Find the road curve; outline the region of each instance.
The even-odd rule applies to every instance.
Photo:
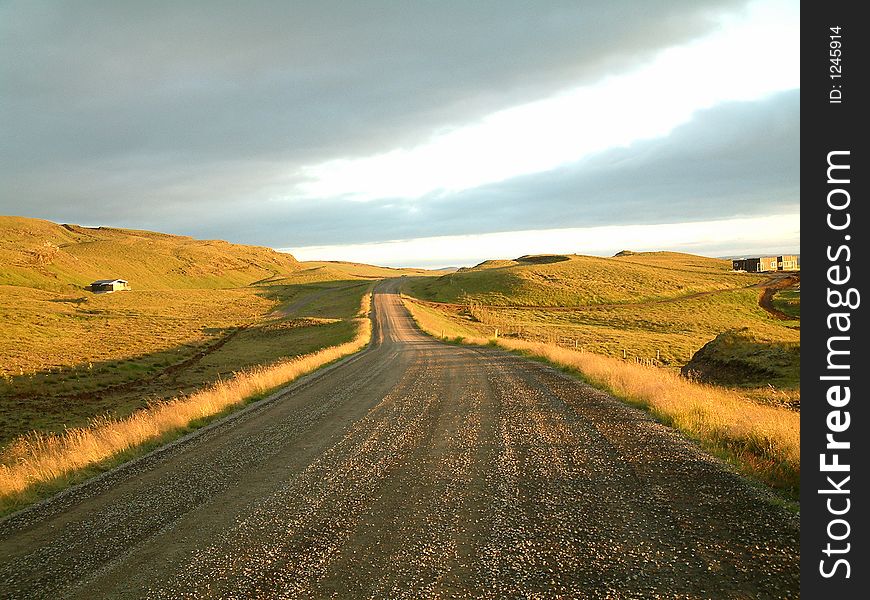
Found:
[[[395,292],[396,281],[380,285],[374,297],[375,340],[370,348],[339,366],[291,387],[276,400],[253,407],[187,440],[0,522],[0,597],[7,598],[626,598],[791,598],[799,596],[799,519],[768,502],[760,492],[668,428],[603,393],[543,365],[490,348],[461,347],[440,343],[417,331]]]

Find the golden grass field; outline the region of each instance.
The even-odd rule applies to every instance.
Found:
[[[405,303],[419,326],[432,335],[473,344],[496,344],[503,348],[547,361],[569,371],[625,400],[648,410],[661,421],[682,431],[697,441],[707,450],[735,464],[742,472],[782,491],[790,498],[797,498],[800,482],[800,413],[782,407],[764,405],[737,391],[689,381],[671,370],[647,366],[613,357],[561,347],[551,344],[503,337],[481,336],[479,331],[443,312],[405,297]]]
[[[189,393],[235,371],[345,342],[355,335],[351,320],[370,282],[349,282],[309,285],[258,286],[232,289],[144,290],[72,297],[61,293],[15,286],[0,286],[0,321],[6,334],[0,343],[0,444],[34,429],[55,432],[84,423],[92,417],[107,412],[117,416],[127,414],[151,401]],[[292,317],[276,314],[285,299],[316,294],[333,285],[341,289],[315,299]]]
[[[759,401],[795,405],[799,403],[799,353],[792,352],[800,343],[799,292],[795,301],[793,290],[779,291],[774,298],[792,298],[792,319],[785,320],[773,317],[759,305],[760,287],[771,276],[732,272],[729,261],[668,252],[654,252],[608,258],[577,256],[529,257],[516,261],[493,261],[446,276],[408,281],[405,292],[426,302],[456,323],[462,323],[470,336],[491,337],[497,329],[502,337],[547,343],[613,357],[654,362],[660,366],[677,370],[689,362],[699,349],[725,331],[749,329],[754,340],[782,351],[789,361],[772,361],[764,377],[746,375],[740,382],[743,391]],[[753,356],[731,356],[738,371]]]
[[[307,373],[365,347],[371,339],[371,323],[369,319],[370,295],[364,294],[354,322],[356,332],[351,340],[306,354],[237,372],[227,379],[217,381],[191,394],[148,405],[122,418],[107,416],[94,418],[88,425],[50,434],[36,432],[20,437],[6,447],[0,457],[0,514],[32,502],[41,493],[64,487],[92,473],[92,469],[97,466],[102,470],[145,451],[152,444],[165,441],[234,407],[259,398]]]

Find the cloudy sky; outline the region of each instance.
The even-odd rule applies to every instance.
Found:
[[[139,228],[283,248],[303,259],[348,259],[398,266],[446,266],[537,252],[612,253],[619,250],[677,249],[716,256],[762,251],[799,251],[799,4],[797,0],[605,0],[452,2],[448,1],[86,2],[0,0],[0,212],[73,223]]]

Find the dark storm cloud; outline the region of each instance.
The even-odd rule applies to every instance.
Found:
[[[709,33],[716,13],[743,5],[739,0],[677,0],[654,2],[573,1],[544,3],[346,2],[3,2],[0,11],[0,213],[43,217],[61,221],[141,227],[279,245],[345,242],[348,225],[334,211],[386,220],[402,232],[437,232],[467,222],[469,214],[456,214],[457,199],[410,205],[345,205],[330,201],[288,209],[283,201],[297,167],[333,158],[367,154],[419,142],[434,131],[460,125],[501,109],[642,64],[661,48]],[[491,207],[498,196],[522,203],[530,201],[516,187],[486,189],[467,197],[470,204]],[[487,219],[485,227],[508,228],[515,208],[506,210],[504,226]],[[364,228],[354,238],[374,239],[383,235]],[[444,223],[424,225],[419,215]]]
[[[800,94],[798,90],[776,94],[763,101],[727,103],[699,113],[693,119],[664,138],[634,144],[628,148],[611,150],[552,171],[518,178],[451,195],[414,200],[389,200],[350,203],[333,200],[311,205],[271,203],[273,222],[287,223],[294,236],[243,218],[239,223],[255,239],[265,239],[274,247],[369,242],[378,240],[518,230],[625,224],[672,223],[793,212],[799,204],[799,134]]]

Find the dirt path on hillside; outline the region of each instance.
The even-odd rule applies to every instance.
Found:
[[[773,304],[773,298],[777,292],[792,288],[800,284],[800,276],[792,274],[784,274],[775,276],[765,283],[760,285],[763,289],[759,297],[759,306],[774,318],[782,320],[799,320],[799,317],[791,316],[775,308]]]
[[[799,595],[799,518],[765,500],[764,494],[669,428],[601,392],[545,366],[495,349],[445,345],[418,332],[396,294],[397,281],[378,287],[374,297],[375,340],[368,349],[179,443],[0,522],[0,597],[31,598],[429,598],[793,598]]]

